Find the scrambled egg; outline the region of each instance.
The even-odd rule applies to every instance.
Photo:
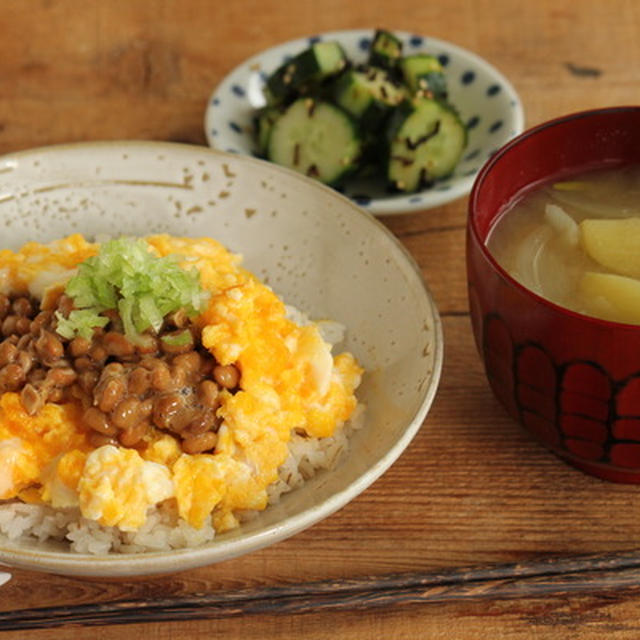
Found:
[[[241,389],[234,394],[223,391],[219,416],[223,419],[214,453],[188,455],[172,435],[157,431],[143,449],[127,449],[108,445],[94,449],[89,445],[79,406],[48,404],[35,416],[27,415],[16,392],[0,395],[0,499],[18,498],[25,501],[46,503],[56,508],[78,507],[83,516],[125,531],[137,530],[144,522],[148,508],[166,500],[175,499],[180,517],[199,529],[211,513],[215,528],[220,531],[238,526],[234,511],[267,507],[267,487],[278,479],[278,469],[288,455],[288,444],[293,430],[302,430],[312,437],[330,437],[351,415],[357,404],[355,393],[363,370],[348,352],[334,357],[315,324],[300,326],[288,318],[284,303],[267,287],[239,265],[241,259],[212,239],[185,239],[165,235],[146,238],[157,255],[180,254],[183,267],[199,269],[202,286],[212,294],[208,307],[197,320],[201,324],[203,344],[221,364],[235,364],[241,372]],[[99,247],[77,234],[47,245],[28,243],[19,252],[0,251],[0,293],[27,293],[41,300],[43,307],[59,293],[79,263],[98,252]]]

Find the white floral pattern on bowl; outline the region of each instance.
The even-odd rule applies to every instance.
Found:
[[[413,194],[391,193],[381,179],[354,179],[339,190],[372,214],[386,215],[430,209],[468,194],[478,171],[489,157],[506,142],[524,130],[524,113],[520,98],[511,84],[498,70],[477,55],[450,43],[429,37],[394,31],[402,41],[405,54],[424,52],[437,56],[445,70],[450,101],[457,109],[468,130],[468,143],[461,161],[451,176],[435,183],[432,187]],[[331,32],[291,41],[266,50],[252,57],[233,70],[215,89],[208,103],[205,115],[205,135],[210,146],[227,152],[257,155],[253,134],[253,118],[256,110],[265,104],[262,88],[268,75],[286,60],[319,40],[337,40],[343,47],[348,57],[356,63],[365,61],[374,30],[350,30]]]

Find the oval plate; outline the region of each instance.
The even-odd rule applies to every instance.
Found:
[[[439,58],[447,77],[450,102],[458,109],[462,120],[467,126],[469,138],[462,159],[451,176],[422,191],[410,194],[391,193],[379,178],[360,178],[349,181],[340,191],[371,213],[378,215],[398,214],[433,208],[467,195],[480,168],[491,155],[506,142],[524,130],[524,113],[520,98],[508,80],[496,69],[477,55],[445,41],[404,32],[393,31],[403,41],[404,54],[429,53]],[[365,62],[374,30],[349,30],[330,32],[291,41],[268,49],[252,57],[237,67],[220,83],[211,96],[205,114],[205,135],[210,146],[224,151],[257,156],[253,133],[253,118],[255,110],[265,105],[262,89],[269,74],[285,61],[319,40],[336,40],[342,45],[348,58],[356,63]]]

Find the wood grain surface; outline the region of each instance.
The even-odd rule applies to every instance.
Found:
[[[382,219],[419,263],[442,315],[445,338],[445,362],[439,393],[421,431],[403,455],[379,481],[335,515],[291,539],[250,555],[193,571],[147,579],[107,580],[76,579],[18,571],[0,590],[0,639],[88,637],[105,640],[143,635],[149,638],[340,638],[358,640],[371,638],[618,639],[640,637],[640,487],[610,484],[585,476],[547,453],[505,415],[489,391],[470,333],[464,263],[465,198],[431,211]],[[638,103],[640,73],[640,4],[634,0],[438,0],[356,1],[197,0],[0,0],[0,152],[78,140],[153,139],[204,144],[203,113],[210,93],[223,76],[247,57],[279,42],[325,30],[382,26],[430,35],[476,51],[508,76],[522,97],[528,125],[585,108]]]

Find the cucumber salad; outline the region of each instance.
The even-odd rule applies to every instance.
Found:
[[[445,73],[437,57],[423,53],[403,56],[402,41],[389,31],[377,30],[369,47],[367,63],[357,65],[348,59],[341,45],[335,41],[319,41],[284,63],[268,77],[264,89],[267,104],[255,114],[255,131],[258,153],[264,158],[334,186],[351,176],[368,176],[386,180],[391,191],[412,192],[422,189],[451,174],[459,161],[467,141],[467,131],[455,108],[448,100]]]

